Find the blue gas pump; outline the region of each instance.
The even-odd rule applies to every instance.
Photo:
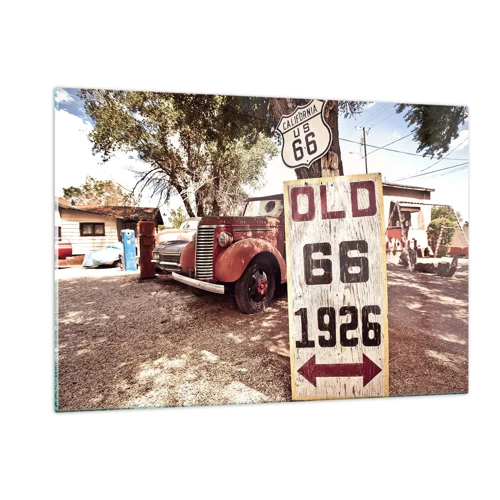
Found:
[[[136,254],[135,235],[134,230],[128,229],[121,231],[121,235],[123,247],[123,271],[133,271],[137,270]]]

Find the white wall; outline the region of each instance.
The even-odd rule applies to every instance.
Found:
[[[386,229],[390,214],[390,206],[391,202],[410,202],[415,204],[415,206],[420,208],[424,215],[424,223],[426,228],[431,220],[431,210],[432,206],[428,204],[432,203],[431,200],[420,200],[416,198],[401,196],[387,196],[383,195],[384,209],[384,229]]]
[[[90,251],[97,250],[104,248],[108,245],[118,241],[116,218],[109,216],[105,216],[76,210],[60,208],[61,224],[61,237],[66,238],[72,243],[74,255],[83,255]],[[80,222],[86,223],[105,223],[105,236],[80,236]]]

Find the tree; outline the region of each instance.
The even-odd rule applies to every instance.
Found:
[[[434,253],[440,236],[441,236],[440,244],[440,248],[437,256],[440,257],[446,254],[453,239],[458,223],[461,219],[460,213],[456,213],[447,206],[434,206],[431,210],[431,221],[427,229],[427,236],[431,247]]]
[[[458,137],[460,127],[468,117],[468,108],[459,106],[441,106],[429,105],[395,104],[396,112],[401,113],[406,110],[404,118],[409,127],[412,126],[413,138],[418,143],[417,154],[424,150],[424,156],[434,157],[436,155],[439,159],[448,151],[451,141]],[[345,118],[351,117],[361,113],[368,103],[359,101],[336,101],[328,100],[325,104],[324,116],[325,120],[332,130],[333,139],[329,150],[326,155],[312,164],[310,168],[304,167],[296,168],[297,178],[305,178],[320,177],[322,169],[333,169],[335,154],[338,158],[338,169],[334,170],[334,175],[344,175],[339,139],[338,119],[340,113]],[[282,116],[292,113],[298,106],[306,104],[309,100],[295,99],[270,99],[276,125]]]
[[[254,145],[249,148],[240,140],[235,141],[232,147],[227,149],[221,154],[216,147],[207,147],[208,164],[212,167],[211,172],[217,172],[217,183],[207,183],[205,191],[205,204],[214,207],[211,213],[221,213],[234,216],[248,196],[247,188],[257,189],[263,186],[262,181],[264,170],[264,164],[261,158],[272,158],[277,152],[275,144],[269,139],[259,135]]]
[[[456,223],[462,223],[463,217],[459,211],[455,212],[453,209],[448,206],[439,206],[437,205],[432,207],[431,212],[431,221],[440,218],[448,218]]]
[[[229,198],[241,197],[246,187],[257,183],[268,160],[277,153],[276,147],[269,137],[272,121],[265,99],[248,97],[95,90],[80,90],[80,97],[84,100],[86,113],[95,121],[95,126],[89,137],[93,144],[93,154],[100,153],[105,162],[117,151],[136,152],[139,159],[148,165],[146,172],[138,172],[138,181],[134,190],[148,187],[166,203],[173,191],[180,195],[189,216],[220,213],[222,203]],[[227,168],[227,161],[232,162],[234,168]]]
[[[396,107],[396,112],[401,113],[406,110],[404,118],[409,127],[414,126],[411,131],[413,132],[413,139],[420,144],[416,152],[419,153],[424,151],[424,156],[430,156],[432,159],[435,155],[440,159],[449,149],[451,141],[457,138],[459,134],[459,129],[468,117],[468,108],[461,106],[398,104]]]
[[[87,114],[95,121],[95,127],[89,136],[93,144],[93,152],[101,154],[105,162],[118,150],[134,152],[150,167],[144,172],[138,173],[139,179],[135,189],[149,187],[166,202],[173,191],[179,193],[189,216],[220,213],[235,206],[245,195],[245,187],[257,186],[268,160],[277,152],[270,138],[282,116],[292,113],[298,106],[306,104],[310,100],[302,99],[274,98],[95,90],[81,90],[80,95],[84,101]],[[458,129],[467,117],[467,108],[455,106],[441,106],[396,104],[396,111],[400,113],[406,110],[404,117],[419,144],[417,152],[424,151],[424,156],[441,156],[448,151],[450,142],[458,136]],[[362,112],[367,102],[326,100],[324,111],[325,120],[331,129],[333,138],[329,151],[309,167],[296,168],[297,178],[320,177],[324,169],[332,169],[335,175],[344,175],[341,153],[338,123],[339,114],[346,118],[354,116]]]
[[[187,217],[185,209],[181,206],[176,209],[171,209],[168,218],[169,223],[170,223],[169,227],[174,228],[179,228],[184,221],[185,221]]]
[[[67,200],[73,200],[75,204],[88,205],[126,206],[130,205],[134,206],[138,204],[132,193],[126,191],[120,186],[111,180],[102,181],[88,175],[83,184],[79,187],[71,186],[67,188],[63,188],[63,198]]]

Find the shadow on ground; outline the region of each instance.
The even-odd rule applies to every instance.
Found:
[[[291,399],[288,348],[288,325],[286,291],[282,290],[270,308],[260,315],[245,316],[240,313],[233,297],[214,295],[195,297],[188,288],[166,276],[140,282],[136,276],[96,279],[83,278],[59,282],[59,410],[243,403],[287,401]]]
[[[58,279],[58,410],[152,407],[291,401],[288,320],[286,287],[280,287],[271,307],[261,314],[245,315],[238,310],[234,297],[210,294],[202,297],[195,297],[186,286],[165,275],[149,280],[140,280],[137,275],[117,275],[101,277]],[[390,382],[390,396],[403,395],[468,392],[468,301],[467,266],[462,266],[451,279],[411,272],[399,266],[389,265],[388,270]]]

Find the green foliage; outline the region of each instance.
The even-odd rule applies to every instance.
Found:
[[[268,161],[278,153],[271,136],[281,116],[293,112],[296,107],[307,103],[310,99],[296,99],[148,92],[97,90],[82,89],[79,94],[85,104],[85,109],[96,125],[90,135],[94,154],[101,154],[103,161],[107,161],[118,151],[133,153],[148,166],[145,170],[136,172],[138,180],[133,192],[141,192],[147,188],[166,203],[173,192],[180,195],[189,216],[221,213],[234,210],[245,196],[247,188],[259,186]],[[448,151],[451,141],[458,137],[459,128],[469,115],[467,107],[396,104],[396,112],[404,113],[404,118],[419,145],[417,152],[424,151],[424,156],[441,156]],[[368,103],[361,101],[329,101],[325,102],[325,120],[332,131],[333,139],[328,154],[309,167],[296,168],[298,178],[321,176],[321,168],[330,167],[335,153],[338,158],[338,175],[344,175],[339,140],[338,116],[346,118],[360,114]]]
[[[401,113],[406,110],[404,115],[404,119],[413,133],[413,139],[420,144],[417,149],[417,153],[424,152],[424,156],[441,158],[449,149],[451,141],[457,138],[459,134],[459,128],[464,123],[468,116],[468,107],[458,106],[421,105],[407,104],[398,104],[396,107],[396,112]]]
[[[273,120],[266,99],[249,97],[98,90],[80,90],[80,97],[84,100],[86,113],[95,121],[95,127],[89,136],[93,144],[93,154],[101,153],[104,162],[110,159],[116,151],[135,152],[149,167],[146,172],[136,172],[139,178],[135,188],[142,190],[148,187],[166,203],[173,191],[179,193],[189,215],[218,214],[221,209],[221,199],[225,191],[237,192],[256,182],[268,160],[278,152],[269,136]],[[222,159],[235,159],[237,152],[239,169],[228,168]]]
[[[364,107],[372,103],[361,101],[339,101],[338,104],[339,113],[345,118],[349,118],[361,113],[362,113]]]
[[[111,180],[101,181],[96,179],[91,176],[87,176],[85,182],[79,187],[71,186],[67,188],[63,188],[63,198],[67,200],[74,200],[75,204],[90,205],[126,206],[131,205],[136,205],[136,201],[131,193],[125,192],[121,187]]]
[[[406,111],[404,118],[413,133],[413,139],[419,144],[417,153],[424,151],[424,156],[441,158],[449,150],[450,142],[458,137],[460,127],[468,117],[468,108],[459,106],[414,105],[410,104],[395,104],[397,114]],[[338,115],[348,118],[360,114],[369,103],[360,101],[326,101],[325,110],[325,119],[332,131],[333,137],[329,152],[334,152],[338,156],[339,175],[343,175],[343,168],[339,140]],[[309,100],[299,99],[270,99],[276,121],[283,115],[292,113],[297,106],[306,104]],[[302,168],[296,169],[297,175],[301,177],[317,177],[321,175],[321,169],[318,161],[309,168]],[[321,161],[326,160],[327,167],[332,155],[326,155]]]
[[[187,216],[185,209],[181,206],[176,209],[171,209],[170,213],[168,217],[169,225],[169,227],[174,228],[179,228],[184,221],[186,220]]]
[[[212,171],[220,174],[215,178],[208,179],[205,186],[204,213],[215,215],[219,213],[234,215],[247,197],[249,188],[256,189],[262,187],[262,179],[264,175],[265,163],[262,159],[271,158],[277,154],[277,149],[274,143],[261,134],[252,147],[247,148],[242,140],[235,141],[233,147],[227,150],[221,154],[216,147],[208,147],[206,151],[208,162],[212,167]]]
[[[460,212],[455,212],[447,206],[433,206],[431,210],[431,221],[427,229],[427,236],[431,247],[434,253],[435,252],[440,233],[441,236],[440,246],[436,257],[441,257],[447,254],[454,236],[455,230],[463,220]]]
[[[462,223],[463,218],[460,212],[456,212],[447,206],[433,206],[431,210],[431,220],[442,218],[447,218],[456,223]]]
[[[439,252],[437,256],[440,257],[446,254],[452,241],[457,225],[456,219],[441,217],[432,219],[427,229],[427,235],[430,245],[434,253],[435,251],[439,236],[442,229],[442,234]]]

